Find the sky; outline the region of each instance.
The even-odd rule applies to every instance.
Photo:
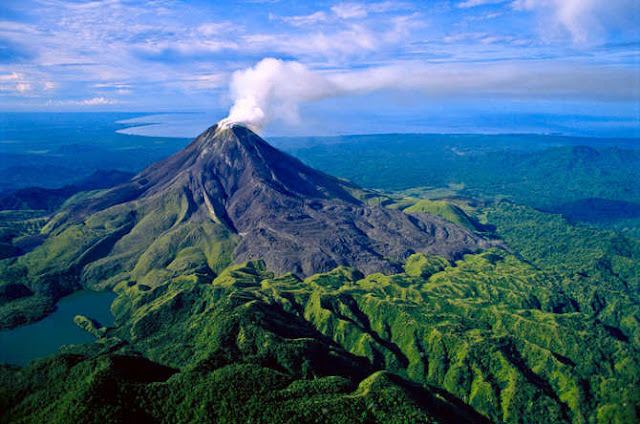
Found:
[[[637,0],[460,0],[355,2],[263,0],[230,1],[124,0],[0,0],[0,111],[133,111],[148,112],[197,111],[213,121],[226,117],[228,109],[264,130],[278,135],[356,132],[508,132],[512,131],[631,136],[640,137],[640,4]]]

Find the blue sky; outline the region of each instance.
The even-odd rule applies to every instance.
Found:
[[[285,65],[271,70],[271,90],[281,93],[274,98],[265,127],[275,132],[325,132],[330,121],[343,131],[363,132],[373,123],[378,131],[396,131],[407,124],[413,130],[438,130],[438,122],[454,119],[474,125],[500,127],[499,117],[526,128],[524,116],[550,115],[548,131],[568,132],[558,122],[596,122],[612,134],[639,135],[640,61],[640,2],[633,0],[505,0],[340,2],[311,2],[262,0],[226,2],[157,0],[151,1],[106,0],[84,1],[58,0],[4,0],[0,1],[0,109],[7,111],[205,111],[221,119],[240,94],[233,88],[234,72],[254,67],[264,58],[279,58]],[[315,85],[328,81],[332,87],[319,93],[302,92],[291,85]],[[303,74],[286,67],[291,61],[303,67]],[[291,103],[285,111],[272,105],[282,102]],[[252,84],[241,77],[235,84]],[[611,130],[614,120],[619,130]]]

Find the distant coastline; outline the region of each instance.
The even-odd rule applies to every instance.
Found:
[[[493,115],[485,114],[478,116],[461,116],[454,113],[449,116],[445,113],[433,116],[426,120],[411,116],[385,116],[384,120],[368,115],[354,119],[347,118],[337,121],[333,120],[331,126],[326,125],[327,121],[318,117],[311,117],[308,122],[301,123],[297,126],[283,126],[276,124],[265,129],[263,135],[267,137],[327,137],[349,135],[401,133],[440,134],[531,134],[597,138],[640,138],[640,122],[629,117],[548,114],[534,113],[521,113],[509,114],[497,112]],[[210,112],[159,112],[117,121],[116,123],[127,126],[116,132],[123,134],[153,137],[192,138],[225,116],[223,109]],[[324,122],[324,125],[315,125],[316,122]]]

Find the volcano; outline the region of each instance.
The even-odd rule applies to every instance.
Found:
[[[263,259],[268,269],[280,274],[291,272],[301,277],[327,271],[341,265],[353,267],[366,274],[378,272],[387,274],[399,272],[407,257],[418,252],[439,255],[451,260],[489,246],[488,241],[466,229],[426,213],[407,213],[369,204],[376,199],[377,194],[311,168],[295,158],[274,148],[249,129],[238,125],[230,126],[214,125],[173,156],[153,164],[129,181],[106,191],[90,193],[57,214],[42,231],[46,239],[42,245],[16,260],[12,271],[34,292],[56,298],[80,287],[106,288],[124,282],[152,287],[160,285],[170,277],[190,272],[215,275],[231,263],[241,263],[254,259]]]

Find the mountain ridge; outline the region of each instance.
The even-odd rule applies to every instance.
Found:
[[[81,287],[100,289],[131,281],[155,288],[178,274],[194,272],[215,276],[231,263],[238,264],[262,258],[270,270],[280,275],[291,272],[301,277],[329,271],[338,266],[354,267],[367,275],[378,272],[389,274],[400,272],[404,261],[414,253],[436,254],[452,261],[495,244],[467,229],[430,214],[418,212],[412,214],[367,204],[361,200],[374,195],[351,183],[328,175],[307,166],[297,159],[273,147],[250,130],[238,125],[226,128],[213,125],[178,153],[148,167],[130,181],[71,204],[50,220],[42,230],[45,239],[42,245],[14,260],[4,277],[18,279],[33,292],[57,298]]]
[[[363,233],[369,238],[385,244],[395,240],[396,248],[376,247],[375,251],[401,261],[417,251],[439,254],[451,260],[478,249],[479,245],[489,246],[473,233],[462,231],[441,219],[425,214],[410,215],[366,205],[354,195],[360,188],[349,182],[335,178],[306,166],[297,159],[274,148],[248,129],[238,125],[226,128],[215,125],[205,131],[184,149],[174,155],[147,168],[128,183],[115,188],[104,196],[73,206],[69,216],[78,217],[103,210],[114,202],[145,201],[170,192],[182,193],[187,197],[188,206],[182,219],[199,221],[210,219],[225,226],[242,237],[235,253],[235,264],[263,257],[275,272],[293,272],[306,276],[329,270],[339,265],[356,266],[366,273],[379,272],[396,272],[400,269],[375,255],[367,255],[366,261],[355,257],[350,258],[325,252],[312,251],[321,258],[312,263],[304,263],[304,258],[291,259],[291,249],[287,249],[283,259],[269,258],[270,252],[277,251],[283,254],[283,247],[294,235],[296,247],[309,251],[308,243],[302,243],[297,235],[309,235],[311,230],[298,222],[306,220],[325,228],[329,219],[335,230],[352,234],[348,240],[341,240],[333,249],[348,249],[352,242],[366,244],[366,240],[351,233]],[[362,217],[377,231],[368,231],[360,225],[352,225]],[[399,228],[395,231],[403,235],[400,241],[395,233],[383,230],[393,221]],[[335,224],[340,215],[349,217],[345,225]],[[441,239],[452,239],[452,245],[433,243]],[[323,243],[332,244],[323,229]],[[430,242],[420,242],[420,237],[430,236]],[[438,233],[438,227],[446,227],[444,231]],[[406,244],[410,248],[402,249],[400,244]],[[332,239],[338,234],[331,232]]]

